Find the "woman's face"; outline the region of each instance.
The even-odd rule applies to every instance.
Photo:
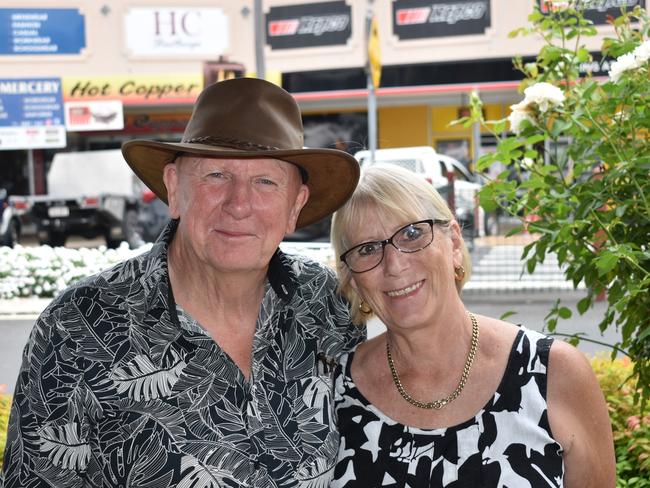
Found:
[[[351,285],[388,328],[415,328],[428,326],[448,300],[457,296],[454,274],[454,268],[462,264],[460,231],[457,223],[453,222],[447,229],[437,225],[433,225],[433,240],[430,245],[419,251],[412,253],[403,253],[390,244],[385,245],[383,261],[372,270],[361,273],[352,273]],[[361,224],[351,231],[348,236],[351,247],[369,241],[381,241],[389,238],[401,228],[410,223],[431,217],[427,216],[406,220],[402,217],[370,210],[360,220]]]

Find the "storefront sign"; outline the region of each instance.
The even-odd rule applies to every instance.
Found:
[[[621,13],[621,7],[627,10],[631,10],[638,5],[645,9],[646,0],[581,0],[581,8],[584,8],[584,17],[590,20],[595,24],[606,24],[608,17],[618,17]],[[538,4],[542,13],[548,13],[550,9],[545,0],[538,0]]]
[[[351,8],[344,0],[327,2],[286,6],[271,7],[266,17],[266,32],[267,44],[273,49],[286,49],[335,45],[345,45],[351,37]]]
[[[215,8],[157,7],[153,8],[139,7],[129,9],[125,17],[125,25],[126,45],[132,55],[139,56],[149,56],[186,55],[216,58],[223,54],[227,51],[229,42],[229,26],[227,17],[221,9]]]
[[[117,100],[109,100],[105,101],[77,101],[65,103],[65,123],[67,130],[72,132],[89,131],[121,130],[124,126],[123,106],[121,101]]]
[[[131,75],[96,77],[63,77],[63,96],[65,101],[112,100],[120,100],[125,105],[147,105],[192,104],[202,89],[203,85],[202,73],[194,74],[160,75]]]
[[[85,27],[84,16],[76,9],[35,9],[31,8],[19,9],[11,9],[1,8],[0,16],[0,55],[46,55],[79,54],[85,47]]]
[[[124,132],[131,134],[149,134],[172,133],[183,133],[191,115],[190,111],[185,112],[159,113],[156,112],[138,113],[127,113],[125,116],[125,123]]]
[[[394,0],[393,5],[393,30],[399,39],[410,39],[453,36],[477,34],[483,34],[491,24],[490,17],[490,0]]]
[[[66,136],[63,124],[63,107],[61,95],[61,81],[57,78],[37,79],[0,79],[0,150],[58,147],[66,147]]]

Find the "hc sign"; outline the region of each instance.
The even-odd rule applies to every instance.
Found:
[[[229,43],[228,20],[223,11],[218,8],[208,8],[158,7],[154,8],[140,7],[133,7],[126,13],[125,20],[126,45],[134,56],[167,56],[171,54],[194,55],[202,58],[219,56],[225,54]]]
[[[184,11],[170,10],[164,11],[156,10],[154,13],[155,34],[162,37],[167,36],[173,37],[179,35],[190,37],[199,36],[201,27],[201,11]]]

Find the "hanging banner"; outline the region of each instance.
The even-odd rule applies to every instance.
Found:
[[[345,45],[351,37],[351,8],[344,0],[327,2],[286,6],[271,7],[266,17],[266,42],[273,49],[287,49],[336,45]]]
[[[85,34],[85,19],[78,9],[37,9],[33,8],[15,9],[0,8],[0,55],[46,55],[79,54],[86,47]]]
[[[490,0],[395,0],[392,5],[393,11],[393,31],[400,40],[408,39],[429,38],[479,34],[483,34],[491,24],[490,17]]]
[[[0,150],[66,147],[66,134],[63,122],[63,108],[61,92],[61,80],[57,78],[46,78],[28,79],[0,79]]]

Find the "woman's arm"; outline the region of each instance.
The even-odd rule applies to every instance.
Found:
[[[595,375],[585,356],[574,347],[562,341],[554,341],[550,351],[548,371],[547,399],[549,420],[553,435],[564,449],[565,476],[563,485],[567,488],[605,488],[614,487],[616,483],[615,459],[612,432],[606,403]]]

